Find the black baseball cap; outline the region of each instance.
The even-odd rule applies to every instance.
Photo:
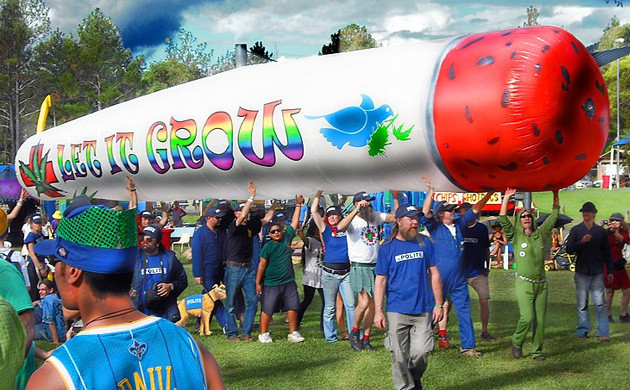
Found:
[[[327,208],[326,211],[325,215],[328,216],[332,214],[343,215],[341,208],[338,206],[331,206]]]
[[[458,211],[463,210],[467,211],[472,208],[472,204],[468,202],[464,202],[455,209],[456,212],[460,212]]]
[[[145,235],[152,237],[157,239],[157,241],[161,241],[162,237],[162,232],[161,228],[157,225],[156,224],[152,224],[152,225],[147,226],[143,229],[142,234]]]
[[[406,203],[401,205],[396,209],[395,214],[395,218],[411,217],[418,216],[422,216],[424,215],[421,209],[418,208],[418,207],[408,203]]]
[[[615,212],[610,216],[609,220],[614,221],[622,221],[624,220],[624,216],[620,213],[619,212]]]
[[[215,217],[220,218],[224,216],[225,214],[226,213],[219,208],[212,208],[208,210],[205,215],[207,217]]]
[[[443,201],[441,202],[439,202],[437,206],[435,208],[436,214],[442,212],[446,211],[450,212],[454,211],[457,206],[458,205],[452,204],[447,203],[449,202]]]
[[[365,200],[366,201],[371,201],[375,200],[375,197],[371,196],[369,193],[365,192],[360,192],[356,194],[355,194],[353,198],[353,203],[354,203]]]

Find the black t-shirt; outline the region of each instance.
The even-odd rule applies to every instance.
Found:
[[[236,226],[236,220],[231,222],[227,229],[226,236],[226,244],[225,248],[226,252],[226,261],[228,261],[247,264],[251,262],[253,248],[252,237],[259,233],[262,225],[260,219],[247,221],[245,225]]]
[[[468,226],[463,229],[464,239],[464,264],[466,268],[466,273],[467,277],[474,277],[480,274],[488,275],[487,263],[488,257],[488,249],[490,245],[488,229],[483,224],[476,222],[472,227]]]

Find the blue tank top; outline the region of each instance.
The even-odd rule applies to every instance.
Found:
[[[140,388],[150,390],[165,390],[206,389],[206,383],[201,354],[193,338],[187,331],[168,321],[157,317],[149,317],[132,323],[89,329],[81,332],[57,349],[47,361],[53,365],[61,376],[69,389],[83,389],[96,390],[101,389],[134,390]]]
[[[330,226],[326,225],[325,229],[322,233],[322,237],[324,242],[325,253],[324,258],[324,262],[333,263],[345,263],[349,262],[347,240],[345,231],[338,231],[334,234]]]

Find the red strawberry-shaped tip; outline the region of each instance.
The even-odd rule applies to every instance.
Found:
[[[581,43],[569,33],[557,27],[538,26],[466,36],[458,41],[445,57],[440,67],[435,89],[433,114],[435,129],[434,139],[445,173],[460,187],[469,191],[499,190],[509,187],[538,191],[563,188],[577,181],[594,166],[604,145],[609,129],[609,102],[606,86],[597,64]]]

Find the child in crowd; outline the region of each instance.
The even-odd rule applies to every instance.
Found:
[[[299,297],[293,268],[291,243],[296,234],[296,230],[298,226],[301,206],[305,203],[302,195],[296,197],[296,206],[290,226],[283,232],[283,223],[276,221],[271,222],[269,232],[271,240],[263,246],[260,255],[260,262],[256,278],[256,290],[258,294],[262,294],[262,307],[260,325],[260,333],[257,340],[262,343],[269,343],[273,342],[268,330],[269,323],[273,313],[282,309],[286,310],[289,323],[289,334],[287,338],[289,342],[301,342],[305,340],[297,330],[297,315],[300,305]]]

